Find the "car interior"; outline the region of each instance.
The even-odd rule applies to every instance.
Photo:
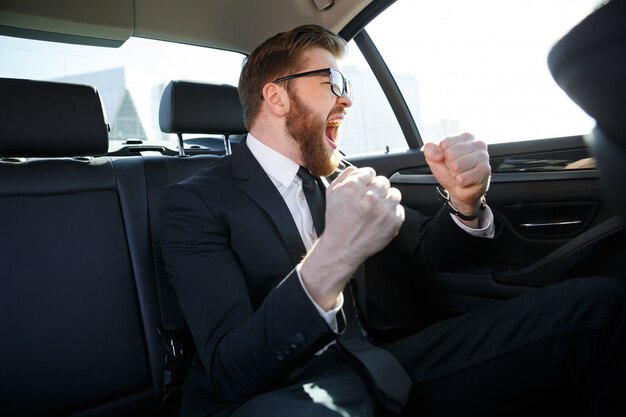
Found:
[[[158,234],[160,197],[166,188],[229,154],[245,140],[246,131],[236,86],[171,78],[157,100],[160,132],[175,136],[169,145],[129,140],[116,147],[110,145],[111,128],[103,107],[103,92],[94,85],[9,76],[0,68],[0,245],[2,264],[0,279],[0,326],[5,344],[0,357],[0,413],[9,416],[131,416],[177,415],[180,388],[194,347],[160,257]],[[489,144],[493,175],[487,199],[500,225],[489,252],[473,260],[469,268],[442,272],[421,271],[382,251],[366,263],[368,284],[377,296],[370,301],[380,321],[401,336],[436,321],[560,281],[585,276],[608,276],[623,279],[626,268],[626,237],[621,219],[626,213],[626,198],[621,188],[626,158],[626,130],[623,117],[625,73],[624,1],[613,0],[568,34],[551,52],[549,66],[558,84],[597,122],[593,133]],[[437,184],[423,157],[421,126],[416,122],[390,70],[364,28],[396,2],[385,0],[266,0],[230,2],[185,0],[30,1],[4,0],[0,3],[0,36],[116,49],[133,36],[249,54],[266,37],[303,23],[318,23],[356,43],[381,87],[397,120],[406,149],[345,155],[352,165],[373,167],[403,193],[403,204],[433,215],[441,205],[434,190]],[[393,286],[410,295],[401,300],[388,298],[382,286]],[[577,168],[576,162],[596,158],[600,166]]]

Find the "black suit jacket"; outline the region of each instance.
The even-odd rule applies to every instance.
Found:
[[[337,337],[320,316],[302,288],[294,269],[306,252],[299,233],[284,200],[246,145],[236,147],[232,156],[224,158],[190,178],[167,189],[162,201],[160,241],[166,269],[177,292],[182,310],[195,342],[199,359],[191,369],[184,389],[205,398],[205,405],[215,412],[284,383],[292,371],[307,361],[322,347]],[[456,226],[445,209],[432,218],[407,208],[405,223],[390,247],[432,267],[460,260],[460,254],[476,240]]]

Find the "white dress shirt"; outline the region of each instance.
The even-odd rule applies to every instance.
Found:
[[[249,149],[264,170],[283,198],[293,218],[306,249],[309,250],[313,245],[317,237],[312,218],[302,187],[302,180],[296,175],[300,165],[261,142],[249,133],[246,142]],[[464,230],[471,235],[490,238],[494,236],[493,214],[488,206],[479,216],[480,229],[473,229],[466,226],[455,216],[451,214],[454,221]],[[322,309],[311,297],[302,281],[300,273],[300,264],[296,268],[299,278],[305,292],[320,314],[334,331],[338,331],[336,315],[343,305],[343,294],[339,294],[335,305],[329,312]]]
[[[300,166],[288,158],[259,141],[252,134],[248,134],[246,143],[253,155],[267,174],[283,198],[293,218],[306,249],[310,250],[317,238],[311,214],[302,187],[302,180],[296,175]],[[343,305],[343,294],[339,294],[335,305],[329,312],[322,309],[311,297],[302,281],[299,264],[296,268],[297,273],[304,291],[318,311],[334,332],[338,333],[338,327],[336,315]]]

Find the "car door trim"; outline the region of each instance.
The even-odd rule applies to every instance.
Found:
[[[520,224],[520,227],[524,228],[547,227],[552,227],[567,226],[581,224],[583,220],[574,220],[570,221],[557,222],[543,223],[524,223]]]
[[[491,179],[491,183],[535,182],[536,181],[569,180],[600,178],[600,172],[597,170],[587,170],[585,171],[569,171],[547,172],[533,172],[499,173],[492,174]],[[390,177],[390,183],[405,184],[413,184],[436,185],[439,184],[432,174],[404,174],[397,172]]]

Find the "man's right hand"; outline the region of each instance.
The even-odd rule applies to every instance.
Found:
[[[374,169],[348,167],[331,183],[326,192],[326,221],[325,231],[305,258],[300,271],[302,279],[311,297],[325,310],[333,308],[339,295],[357,267],[369,257],[384,248],[397,233],[404,220],[404,210],[400,204],[401,196],[399,190],[391,187],[387,178],[376,175]]]

